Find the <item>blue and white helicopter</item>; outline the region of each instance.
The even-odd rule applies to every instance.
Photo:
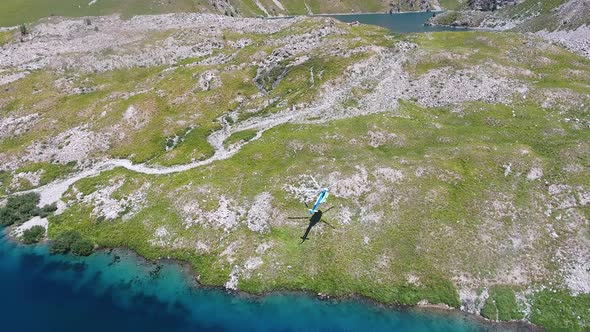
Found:
[[[308,212],[313,215],[314,213],[318,212],[318,211],[320,204],[322,204],[326,202],[329,196],[329,187],[324,187],[323,189],[313,177],[311,177],[318,188],[321,188],[320,192],[313,206],[310,210],[308,206]],[[305,204],[307,208],[307,203],[305,203]]]
[[[326,202],[329,196],[329,188],[332,186],[322,188],[313,177],[311,177],[313,181],[317,186],[320,190],[319,194],[312,208],[309,208],[307,202],[303,202],[311,215],[309,218],[309,224],[304,235],[300,238],[302,239],[301,243],[306,241],[311,230],[317,223],[322,222],[333,228],[335,227],[330,224],[322,219],[323,214],[327,212],[333,208],[333,207],[328,208],[325,212],[319,209],[320,205]],[[287,219],[308,219],[308,217],[290,217]]]

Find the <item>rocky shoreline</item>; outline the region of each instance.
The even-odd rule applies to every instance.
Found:
[[[444,304],[438,304],[420,303],[415,306],[411,306],[380,302],[371,298],[354,294],[342,296],[336,296],[328,294],[311,292],[307,290],[292,289],[276,290],[259,293],[253,293],[227,288],[222,285],[208,285],[202,284],[199,280],[199,274],[186,262],[172,258],[158,258],[153,260],[147,259],[139,254],[131,248],[118,247],[120,248],[100,248],[98,251],[109,255],[116,254],[120,251],[124,254],[129,254],[141,262],[157,265],[166,262],[173,263],[183,270],[186,275],[187,280],[192,280],[196,288],[222,290],[234,296],[250,299],[259,299],[273,295],[292,294],[313,297],[323,301],[328,301],[332,303],[337,303],[341,301],[357,301],[370,306],[375,306],[389,310],[402,311],[413,310],[430,313],[445,315],[457,315],[487,327],[491,327],[515,329],[524,332],[539,332],[545,330],[527,321],[494,321],[487,319],[480,315],[456,308],[452,308]]]

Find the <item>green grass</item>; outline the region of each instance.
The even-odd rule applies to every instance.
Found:
[[[508,6],[499,12],[500,16],[511,19],[515,19],[530,18],[515,29],[519,31],[538,31],[546,29],[550,31],[555,29],[568,30],[574,30],[580,26],[590,23],[590,9],[586,6],[579,4],[579,6],[574,8],[572,13],[566,13],[560,16],[556,10],[568,0],[549,0],[545,1],[527,0],[514,6]]]
[[[31,172],[34,173],[42,170],[42,172],[38,186],[42,186],[51,182],[59,178],[65,177],[73,172],[76,164],[77,163],[73,162],[66,164],[56,164],[44,162],[38,163],[30,163],[25,166],[21,167],[14,172],[15,174],[27,172]],[[25,188],[21,188],[21,190],[32,189],[32,186]]]
[[[536,293],[533,297],[533,308],[531,314],[531,322],[544,327],[550,331],[587,331],[590,327],[590,295],[586,294],[582,294],[574,296],[564,290],[552,291],[547,289]]]
[[[502,12],[503,15],[510,15],[514,16],[521,15],[529,15],[537,12],[542,15],[545,14],[549,14],[550,12],[564,3],[568,0],[550,0],[540,1],[530,0],[526,0],[514,6],[506,6]]]
[[[481,315],[492,320],[509,321],[522,319],[524,316],[517,304],[515,295],[513,289],[509,286],[495,286],[490,289],[488,297],[481,311]]]
[[[250,141],[252,139],[256,136],[257,132],[256,130],[246,130],[234,133],[229,137],[225,140],[224,145],[227,146],[234,144],[241,141],[246,142]]]
[[[5,196],[6,191],[8,188],[11,182],[12,176],[10,172],[4,170],[0,170],[0,198]]]
[[[1,46],[13,40],[14,36],[17,33],[14,31],[0,31],[0,46]]]
[[[90,130],[100,133],[118,124],[117,138],[106,153],[112,157],[127,158],[136,163],[149,162],[162,165],[184,164],[209,157],[214,153],[206,138],[214,131],[220,128],[219,118],[230,112],[236,112],[241,120],[256,115],[275,112],[299,103],[311,101],[319,92],[322,84],[343,74],[347,66],[367,56],[362,54],[346,58],[336,57],[327,57],[318,51],[311,54],[312,59],[298,66],[289,67],[284,78],[270,93],[269,98],[280,98],[282,103],[275,102],[263,108],[264,98],[251,98],[259,92],[253,81],[256,74],[256,67],[248,66],[228,72],[219,66],[190,66],[196,59],[184,60],[173,70],[162,73],[163,67],[121,69],[102,73],[83,74],[73,79],[72,86],[99,87],[95,92],[77,95],[65,95],[51,83],[58,78],[56,73],[45,71],[38,71],[10,85],[6,95],[7,105],[3,110],[12,116],[21,116],[32,113],[39,113],[42,117],[34,129],[17,136],[0,141],[0,149],[15,155],[22,154],[25,147],[34,142],[55,136],[67,129],[90,123]],[[375,43],[389,47],[394,42],[382,35],[383,29],[356,27],[340,24],[341,28],[350,30],[350,34],[342,39],[356,47]],[[195,88],[199,76],[206,70],[217,71],[222,85],[207,92]],[[298,23],[269,37],[276,40],[292,33],[305,33],[322,25],[320,20],[311,20]],[[261,47],[255,44],[238,51],[232,63],[238,65],[248,63],[250,59]],[[231,33],[226,31],[224,35],[226,41],[249,37],[256,42],[262,42],[264,35]],[[173,30],[147,36],[142,43],[153,44],[179,32]],[[140,116],[136,123],[123,121],[124,113],[133,106]],[[129,93],[152,89],[129,98],[110,98],[114,94]],[[167,145],[177,135],[180,142],[167,152]],[[227,47],[216,52],[231,54],[232,50]],[[187,133],[188,126],[194,129]],[[261,48],[268,53],[271,49]]]
[[[89,7],[89,0],[53,0],[49,6],[44,0],[5,0],[0,3],[0,26],[13,26],[25,23],[31,23],[45,17],[56,16],[66,16],[75,17],[119,14],[126,18],[138,15],[158,14],[180,12],[217,12],[207,1],[177,0],[164,1],[150,0],[129,0],[125,1],[109,0],[99,0]],[[389,4],[379,0],[354,1],[346,0],[328,3],[320,0],[306,0],[314,14],[380,12],[387,12],[390,8]],[[287,11],[283,11],[271,0],[261,0],[261,2],[271,15],[287,14],[294,15],[306,15],[308,12],[303,1],[295,0],[283,0],[281,2]],[[256,5],[255,0],[231,0],[231,3],[240,16],[251,17],[267,15]],[[418,7],[410,7],[404,2],[401,10],[418,10]]]
[[[542,49],[526,47],[527,43],[538,43],[538,39],[523,40],[521,36],[515,33],[492,33],[472,32],[458,33],[440,32],[435,39],[427,35],[416,36],[415,40],[422,48],[428,50],[431,55],[422,57],[418,62],[411,62],[406,65],[407,69],[417,77],[435,68],[450,67],[455,70],[466,69],[476,65],[488,66],[492,63],[497,65],[516,69],[515,73],[507,77],[522,80],[541,89],[562,88],[570,89],[581,94],[581,97],[590,94],[590,78],[586,75],[573,75],[571,70],[585,72],[590,71],[590,62],[582,57],[557,47]],[[523,75],[524,71],[530,71],[532,76]],[[444,57],[440,55],[447,53]]]
[[[126,1],[108,0],[99,0],[91,6],[88,5],[90,1],[86,0],[52,0],[50,4],[43,0],[5,0],[0,3],[0,26],[13,26],[25,23],[30,23],[42,18],[52,16],[73,16],[75,17],[120,14],[126,17],[141,14],[157,14],[173,12],[190,12],[205,7],[189,0],[174,0],[166,1],[144,0],[130,0]]]
[[[523,188],[520,208],[527,210],[530,196],[538,188],[514,177],[504,177],[501,165],[511,160],[514,173],[526,172],[536,157],[546,162],[546,177],[558,175],[565,160],[553,160],[566,146],[590,139],[587,132],[566,129],[565,139],[551,143],[545,137],[545,128],[560,125],[538,109],[515,106],[519,116],[513,118],[511,106],[472,103],[464,116],[459,117],[447,109],[428,110],[406,103],[401,110],[403,116],[375,115],[337,121],[324,125],[285,125],[266,132],[261,139],[247,145],[231,159],[214,163],[206,168],[160,177],[144,176],[121,170],[104,173],[95,178],[80,181],[74,186],[86,195],[107,184],[110,179],[135,179],[124,192],[129,193],[139,189],[145,181],[155,183],[147,193],[150,204],[129,220],[99,221],[88,206],[77,204],[51,222],[49,236],[53,237],[67,230],[77,230],[85,237],[102,246],[123,246],[132,248],[149,258],[167,255],[190,262],[198,271],[203,283],[217,285],[224,283],[232,267],[219,255],[230,242],[239,241],[243,244],[234,256],[239,262],[255,254],[256,243],[271,240],[274,244],[272,261],[291,266],[289,270],[268,265],[270,258],[265,256],[260,276],[240,279],[240,289],[257,293],[277,289],[296,289],[340,295],[356,293],[388,303],[413,304],[425,299],[429,302],[459,306],[457,291],[449,279],[451,275],[447,268],[455,268],[485,275],[494,272],[500,262],[509,262],[515,257],[489,255],[484,248],[469,244],[469,240],[482,222],[481,202],[486,199],[486,192],[510,192],[515,185]],[[394,209],[381,202],[372,208],[383,211],[390,223],[368,225],[357,213],[349,225],[340,225],[336,215],[325,216],[338,228],[315,228],[309,241],[300,247],[296,242],[306,224],[292,225],[278,219],[270,234],[253,234],[242,224],[230,233],[203,225],[185,227],[176,204],[188,200],[196,200],[202,210],[211,211],[217,208],[216,197],[221,194],[239,202],[247,201],[262,191],[269,191],[275,198],[271,204],[288,216],[304,213],[299,202],[286,196],[284,185],[295,181],[295,175],[308,173],[310,165],[318,165],[316,176],[324,180],[329,173],[337,170],[346,176],[353,176],[357,163],[371,169],[384,164],[412,175],[418,165],[439,169],[438,173],[457,173],[457,181],[442,180],[433,175],[409,179],[401,185],[393,184],[395,191],[382,193],[383,203],[401,196],[407,199]],[[510,288],[497,287],[491,290],[491,302],[486,304],[488,316],[497,316],[501,319],[517,319],[521,317]],[[154,230],[164,225],[182,244],[227,236],[222,244],[212,243],[209,255],[195,254],[193,246],[162,247],[152,244]],[[393,130],[405,139],[405,144],[368,148],[365,139],[368,130]],[[505,232],[516,227],[532,227],[529,218],[511,221],[492,235],[500,242],[507,237]],[[331,197],[331,205],[354,207],[356,199]],[[375,261],[383,254],[393,259],[381,268]],[[429,125],[435,118],[445,131],[435,132]],[[289,149],[290,142],[301,142],[304,148],[295,152]],[[320,155],[315,146],[321,143],[331,147]],[[371,237],[371,246],[365,248],[361,242],[364,235]],[[407,274],[417,275],[419,283],[407,283]],[[424,200],[433,189],[439,197],[433,201]],[[437,139],[442,134],[453,139],[443,143]],[[532,152],[524,158],[518,151],[525,148]],[[543,245],[541,241],[530,244],[540,251]],[[362,141],[354,144],[352,137]]]
[[[459,0],[439,0],[439,3],[442,8],[446,10],[458,10],[462,8],[465,4],[465,1]]]

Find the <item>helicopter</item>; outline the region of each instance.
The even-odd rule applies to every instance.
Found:
[[[328,197],[329,197],[329,187],[326,187],[322,188],[312,175],[311,178],[318,188],[321,188],[320,192],[313,206],[310,210],[308,206],[308,212],[313,215],[317,212],[320,205],[321,204],[326,202]],[[307,203],[306,206],[307,208]]]
[[[311,215],[309,218],[309,224],[304,235],[300,238],[302,239],[301,243],[305,242],[308,238],[308,234],[314,226],[320,222],[325,223],[333,228],[335,227],[330,224],[322,219],[323,214],[326,213],[334,207],[329,208],[325,211],[319,209],[320,205],[326,202],[329,195],[329,187],[322,188],[315,179],[311,175],[312,180],[316,184],[318,188],[321,188],[317,198],[312,208],[310,208],[306,202],[303,202]],[[308,219],[308,217],[290,217],[287,219]]]

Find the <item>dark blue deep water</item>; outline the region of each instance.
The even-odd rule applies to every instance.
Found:
[[[126,251],[119,250],[97,253],[87,258],[78,258],[66,256],[48,256],[46,246],[28,247],[14,244],[2,236],[0,242],[0,317],[3,331],[83,331],[264,331],[491,331],[491,326],[478,323],[459,313],[445,314],[407,310],[396,310],[350,300],[337,302],[320,301],[310,296],[291,294],[276,294],[260,298],[245,297],[226,293],[220,290],[197,288],[191,281],[190,275],[181,267],[173,263],[147,262]]]
[[[380,26],[388,29],[396,33],[413,33],[428,32],[466,30],[440,26],[425,26],[424,23],[435,14],[433,13],[421,12],[409,12],[407,13],[385,14],[358,14],[336,15],[330,15],[333,17],[345,22],[353,22],[357,21],[364,24],[370,24]]]

